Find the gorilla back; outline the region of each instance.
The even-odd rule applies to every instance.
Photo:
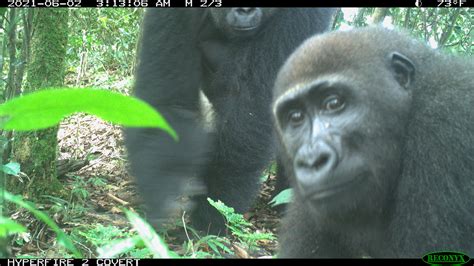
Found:
[[[215,232],[223,227],[223,218],[206,202],[206,197],[219,199],[241,213],[248,208],[255,197],[259,187],[258,177],[271,158],[273,149],[271,111],[272,86],[278,70],[288,55],[307,37],[327,29],[334,10],[330,9],[282,9],[233,8],[229,9],[166,9],[148,10],[144,19],[135,88],[135,94],[158,109],[177,132],[180,138],[178,144],[163,132],[153,129],[126,129],[125,134],[132,174],[136,177],[139,189],[148,207],[149,218],[165,218],[176,209],[175,198],[182,195],[193,195],[195,206],[192,218],[194,225],[201,229],[208,229],[209,224],[213,225],[211,230]],[[202,125],[200,97],[201,92],[207,97],[214,111],[212,131],[208,131]],[[190,178],[198,178],[189,186]]]
[[[429,252],[447,250],[460,251],[474,257],[474,103],[474,60],[444,55],[402,33],[381,28],[369,28],[330,33],[309,39],[292,54],[279,73],[275,88],[274,113],[283,152],[285,166],[292,178],[292,184],[295,190],[295,201],[285,219],[281,241],[281,257],[420,257]]]

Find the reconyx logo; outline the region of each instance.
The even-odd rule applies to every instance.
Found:
[[[462,253],[458,252],[444,251],[440,251],[442,252],[435,252],[429,253],[423,256],[422,259],[425,263],[432,265],[461,265],[467,263],[470,259],[468,256]]]

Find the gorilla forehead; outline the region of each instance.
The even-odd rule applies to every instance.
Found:
[[[319,78],[315,79],[314,77],[305,77],[301,78],[298,82],[294,83],[288,83],[288,87],[281,87],[277,86],[275,90],[281,90],[275,95],[272,108],[274,114],[276,115],[278,106],[284,101],[295,99],[301,97],[301,91],[304,91],[308,86],[323,87],[330,87],[334,83],[339,82],[339,83],[343,82],[348,83],[352,81],[344,76],[338,73],[332,73],[325,75],[319,75]]]
[[[288,59],[281,69],[276,82],[275,97],[278,97],[290,88],[297,87],[297,84],[306,83],[332,73],[336,72],[341,73],[345,76],[350,76],[351,69],[356,71],[360,76],[361,71],[368,72],[380,71],[380,65],[389,63],[388,56],[391,52],[398,51],[413,59],[420,58],[414,62],[421,61],[430,56],[432,51],[426,49],[426,46],[420,42],[414,40],[406,34],[379,27],[368,27],[370,28],[357,29],[350,31],[338,31],[312,37],[306,40]],[[379,49],[367,49],[367,47],[373,47],[375,42]]]

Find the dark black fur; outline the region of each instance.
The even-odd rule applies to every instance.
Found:
[[[459,251],[474,257],[474,59],[448,56],[434,50],[404,34],[380,28],[369,28],[327,34],[309,39],[289,58],[279,74],[276,82],[274,112],[279,131],[285,166],[289,169],[295,196],[281,231],[281,257],[420,257],[429,252],[446,250]]]
[[[305,39],[313,34],[327,30],[334,9],[293,9],[263,10],[262,22],[257,30],[242,32],[234,31],[228,24],[237,22],[244,26],[254,23],[253,19],[226,16],[234,9],[159,9],[147,11],[144,20],[135,89],[136,96],[147,101],[160,111],[179,135],[180,142],[176,143],[162,131],[153,129],[127,129],[125,133],[132,173],[137,179],[138,186],[148,206],[149,218],[164,218],[177,207],[173,202],[177,195],[201,194],[194,197],[195,207],[192,220],[199,229],[207,229],[209,223],[214,224],[213,231],[223,229],[223,218],[206,202],[206,197],[219,199],[239,212],[245,212],[255,198],[259,185],[258,177],[273,155],[272,123],[270,109],[272,86],[278,70],[288,55]],[[199,93],[201,89],[212,104],[216,114],[215,131],[211,133],[204,131],[199,122],[200,116]],[[198,182],[188,186],[184,184],[192,177],[198,177]],[[203,195],[200,184],[206,189],[207,193]]]

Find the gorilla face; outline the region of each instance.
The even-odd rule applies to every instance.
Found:
[[[209,10],[210,14],[213,19],[216,26],[222,30],[226,34],[231,37],[246,36],[250,36],[254,34],[259,31],[264,23],[270,17],[277,11],[273,8],[248,8],[240,7],[238,8],[213,8]]]
[[[296,194],[313,210],[317,209],[317,213],[331,218],[364,217],[372,217],[382,212],[397,178],[400,174],[400,157],[406,119],[411,101],[411,92],[406,89],[413,67],[408,59],[396,53],[387,56],[387,69],[370,69],[370,64],[365,66],[366,73],[374,73],[367,77],[357,73],[361,71],[358,66],[341,63],[337,66],[348,66],[337,73],[331,73],[333,60],[314,62],[306,55],[322,53],[317,48],[303,45],[296,56],[291,57],[282,69],[276,84],[276,92],[273,110],[281,141],[286,152],[287,169],[292,169]]]

